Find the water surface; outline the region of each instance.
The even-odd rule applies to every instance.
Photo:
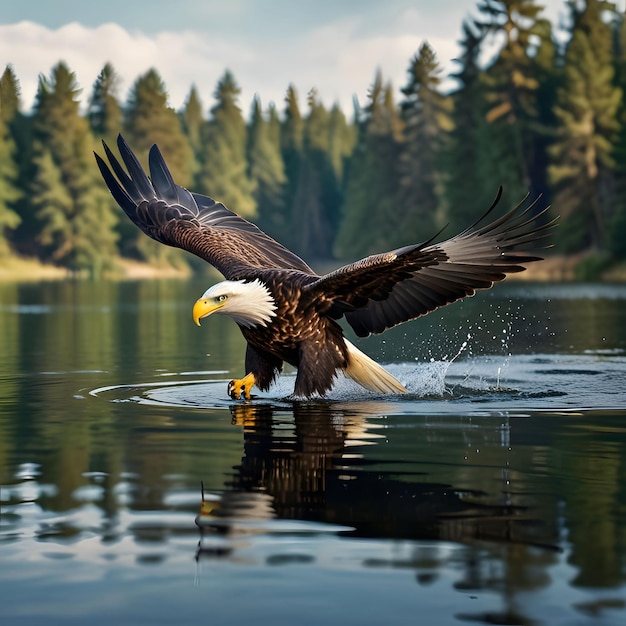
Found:
[[[190,282],[2,284],[0,290],[0,614],[2,624],[167,624],[199,619],[215,624],[410,624],[623,624],[626,615],[626,287],[617,285],[551,285],[505,284],[382,335],[355,343],[407,384],[409,396],[379,397],[343,379],[325,401],[297,402],[290,397],[295,375],[288,370],[275,387],[248,403],[231,401],[226,394],[226,381],[243,373],[244,341],[230,321],[211,317],[199,330],[191,321],[191,305],[207,285],[198,280]]]

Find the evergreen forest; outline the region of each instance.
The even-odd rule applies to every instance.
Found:
[[[580,259],[581,277],[591,277],[626,261],[626,17],[610,2],[602,0],[567,0],[567,35],[544,18],[537,0],[479,0],[472,18],[463,23],[459,54],[452,76],[445,76],[435,50],[425,41],[407,62],[406,82],[399,92],[373,67],[370,91],[355,99],[354,111],[344,112],[338,105],[326,106],[314,85],[303,98],[288,84],[284,103],[264,105],[259,97],[242,106],[237,79],[227,68],[216,83],[214,105],[207,111],[192,84],[181,111],[169,107],[167,87],[155,68],[136,78],[125,102],[120,101],[116,69],[105,64],[83,102],[74,72],[61,60],[40,80],[33,111],[23,112],[18,77],[9,64],[0,78],[0,258],[30,257],[65,268],[68,272],[96,276],[114,269],[122,256],[157,264],[203,266],[188,255],[149,240],[125,217],[107,192],[92,155],[103,139],[112,147],[120,131],[145,165],[150,145],[158,143],[178,184],[219,200],[310,261],[333,263],[428,239],[445,226],[448,237],[472,224],[489,207],[501,184],[504,189],[502,212],[529,194],[561,218],[553,251]],[[490,60],[481,63],[488,48]]]

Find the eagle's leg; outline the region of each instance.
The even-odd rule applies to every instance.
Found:
[[[233,379],[228,384],[228,393],[232,399],[236,399],[237,400],[241,398],[241,394],[243,393],[243,399],[250,400],[251,396],[250,392],[252,388],[256,383],[256,378],[253,373],[249,373],[241,379]]]

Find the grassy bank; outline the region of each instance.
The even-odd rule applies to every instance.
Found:
[[[63,280],[75,278],[86,278],[87,274],[75,274],[66,269],[49,264],[45,264],[35,259],[16,257],[5,257],[0,260],[0,281],[30,281]],[[170,266],[157,266],[135,260],[119,258],[116,262],[116,271],[105,272],[103,278],[115,280],[126,280],[172,278],[185,278],[191,275],[191,270],[178,268]]]

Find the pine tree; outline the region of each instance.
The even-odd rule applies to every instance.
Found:
[[[346,162],[353,152],[357,138],[357,131],[355,126],[349,124],[342,110],[337,103],[330,109],[329,120],[329,150],[330,160],[337,180],[342,183],[344,176],[344,170]]]
[[[481,163],[483,180],[494,180],[503,185],[507,199],[521,198],[530,190],[537,192],[544,190],[541,182],[533,180],[533,165],[538,157],[538,127],[537,92],[539,85],[535,59],[536,43],[545,33],[538,26],[538,17],[543,8],[533,0],[482,0],[477,7],[483,17],[475,22],[486,33],[503,36],[504,42],[495,59],[482,75],[485,87],[485,99],[487,103],[486,119],[488,123],[480,137],[482,154]]]
[[[57,165],[50,149],[38,145],[35,158],[36,174],[33,180],[31,190],[37,212],[37,217],[43,224],[37,239],[46,252],[47,257],[53,261],[64,262],[67,257],[71,257],[75,247],[74,226],[74,205],[70,191],[64,183],[61,167]],[[70,263],[66,263],[68,267],[72,267]]]
[[[158,72],[154,69],[150,69],[136,80],[131,90],[126,108],[125,133],[127,140],[144,164],[146,163],[148,151],[153,144],[157,144],[166,159],[174,180],[183,187],[189,187],[192,181],[193,155],[189,143],[184,135],[178,115],[168,104],[168,96],[166,88]]]
[[[193,175],[194,181],[200,169],[200,164],[202,152],[202,141],[206,122],[203,115],[203,107],[197,90],[195,86],[192,86],[180,115],[183,131],[193,152],[194,158],[194,168]]]
[[[95,275],[108,266],[116,255],[116,236],[114,229],[117,218],[112,211],[108,195],[101,182],[99,174],[93,166],[92,142],[87,120],[79,115],[78,91],[74,75],[62,61],[52,71],[50,80],[42,77],[39,83],[34,121],[35,152],[35,176],[33,182],[34,205],[41,224],[38,240],[43,244],[45,257],[51,259],[73,271],[86,270]]]
[[[101,142],[105,141],[113,151],[117,152],[116,140],[118,135],[123,130],[123,113],[118,98],[119,77],[111,63],[106,63],[94,83],[88,104],[87,118],[94,140],[94,150],[101,150]],[[109,205],[106,210],[116,217],[116,238],[120,240],[120,244],[127,240],[136,238],[137,233],[135,227],[125,217],[121,220],[122,214],[116,202],[110,194],[106,194],[106,199],[101,200]],[[104,188],[101,182],[99,186]]]
[[[295,202],[301,163],[303,156],[303,145],[304,123],[300,112],[297,93],[294,87],[290,85],[286,93],[285,102],[286,106],[280,134],[281,150],[286,174],[285,204],[286,220],[290,227],[282,242],[290,248],[294,248],[297,244],[297,232],[291,228],[291,216],[296,212]]]
[[[11,67],[7,66],[0,80],[0,257],[5,256],[9,253],[9,245],[6,231],[16,229],[21,220],[15,209],[16,203],[23,196],[18,187],[19,167],[15,159],[16,151],[16,145],[12,135],[10,126],[19,114],[19,90],[17,80]]]
[[[554,139],[554,130],[557,124],[554,112],[557,90],[562,79],[562,68],[560,48],[555,39],[551,23],[546,19],[538,19],[533,30],[537,37],[537,44],[530,50],[533,60],[533,71],[538,83],[538,87],[535,93],[536,119],[532,125],[533,155],[529,163],[529,172],[531,183],[531,191],[536,195],[541,194],[545,202],[549,202],[551,190],[547,175],[547,170],[549,162],[549,149]]]
[[[461,55],[457,61],[460,65],[459,70],[451,76],[459,82],[459,88],[451,94],[453,105],[452,119],[453,127],[450,133],[445,162],[445,168],[449,175],[445,183],[446,215],[450,232],[457,232],[466,228],[476,220],[485,210],[485,199],[495,196],[498,184],[491,179],[487,181],[482,180],[480,164],[481,153],[479,147],[481,134],[486,126],[484,99],[484,87],[480,79],[481,71],[479,62],[484,34],[466,21],[463,25],[463,38],[460,43]]]
[[[395,220],[396,233],[404,240],[428,236],[436,230],[438,222],[443,219],[443,170],[442,163],[447,135],[451,129],[451,100],[441,93],[441,69],[433,49],[425,42],[412,60],[409,69],[409,82],[402,90],[405,97],[402,103],[402,115],[404,122],[404,142],[399,164],[400,172],[398,193],[396,198],[398,210]]]
[[[602,20],[602,12],[607,3],[588,0],[581,13],[572,4],[573,32],[565,55],[564,84],[558,91],[555,112],[558,124],[557,138],[550,151],[551,163],[549,170],[550,179],[554,187],[554,201],[563,219],[558,239],[563,250],[569,252],[589,248],[603,250],[607,242],[607,220],[606,209],[609,199],[606,191],[614,164],[612,151],[619,127],[617,118],[623,91],[614,85],[614,65],[609,61],[612,57],[611,27]]]
[[[10,122],[15,118],[19,111],[19,85],[13,69],[11,65],[7,65],[0,79],[0,115],[5,122]]]
[[[626,104],[623,97],[617,117],[619,128],[613,154],[615,161],[615,199],[611,204],[612,211],[608,218],[608,228],[610,235],[608,241],[610,251],[615,258],[626,259]],[[616,16],[614,29],[616,34],[617,49],[616,54],[616,70],[615,83],[622,91],[626,91],[626,16],[622,14]]]
[[[286,171],[286,166],[283,156],[283,143],[282,138],[283,130],[283,126],[276,107],[273,102],[268,105],[268,138],[274,152],[280,155],[280,160],[282,164],[283,180],[281,187],[281,195],[280,212],[273,219],[278,223],[282,225],[282,229],[276,230],[276,235],[283,244],[287,243],[290,239],[291,233],[288,229],[291,212],[291,207],[288,201],[289,186],[289,182]],[[258,211],[262,212],[260,206]]]
[[[158,72],[154,69],[150,69],[136,80],[130,92],[126,108],[125,125],[125,138],[146,167],[148,151],[153,144],[157,144],[162,152],[175,181],[183,187],[190,187],[195,166],[191,147],[183,132],[179,118],[174,109],[168,106],[168,96],[166,88]],[[184,268],[191,260],[190,256],[177,249],[165,247],[141,234],[129,220],[122,220],[120,232],[122,237],[121,248],[125,255],[137,256],[157,265],[172,265]]]
[[[332,257],[337,224],[339,220],[341,199],[340,188],[331,162],[329,148],[329,114],[318,97],[317,92],[313,88],[309,95],[309,113],[305,121],[303,136],[303,148],[291,216],[291,224],[292,232],[296,233],[295,250],[306,258],[327,259]]]
[[[237,101],[240,91],[231,72],[227,70],[218,83],[215,93],[216,103],[212,109],[203,148],[202,158],[203,162],[198,181],[199,191],[223,203],[229,208],[244,217],[254,217],[256,213],[256,203],[254,199],[254,185],[249,176],[246,157],[247,136],[245,123]]]
[[[14,158],[15,150],[15,144],[9,132],[8,126],[4,118],[4,101],[0,100],[0,258],[9,254],[9,245],[6,231],[15,229],[20,224],[20,217],[13,208],[22,195],[17,186],[18,168]]]
[[[87,117],[92,133],[97,140],[105,140],[109,146],[114,147],[116,138],[122,129],[122,111],[117,96],[119,78],[111,64],[107,63],[98,76],[94,84],[87,111]]]
[[[19,223],[18,229],[11,234],[13,247],[23,254],[33,254],[35,250],[34,241],[35,223],[32,205],[25,191],[33,178],[32,117],[24,115],[21,111],[19,82],[12,67],[8,65],[0,78],[0,114],[4,123],[5,135],[4,155],[0,159],[0,166],[4,171],[4,186],[5,207],[17,214],[17,218],[7,215],[7,228],[13,228],[12,224]]]
[[[270,102],[268,109],[268,138],[273,147],[281,153],[281,159],[282,161],[281,136],[281,123],[278,112],[274,103]]]
[[[280,240],[285,233],[286,229],[284,202],[284,191],[286,179],[279,141],[272,141],[270,123],[264,119],[259,98],[255,97],[253,102],[250,127],[248,134],[248,143],[247,154],[249,169],[249,176],[254,186],[254,197],[257,207],[257,222],[260,227],[274,237]]]
[[[398,169],[399,156],[402,138],[402,123],[393,99],[393,91],[390,84],[384,85],[381,73],[377,72],[373,85],[368,95],[369,102],[363,111],[359,124],[359,139],[350,162],[347,178],[343,216],[336,243],[336,250],[338,258],[356,258],[391,248],[399,238],[394,228],[396,222],[395,215],[397,208],[395,202],[399,174]]]

